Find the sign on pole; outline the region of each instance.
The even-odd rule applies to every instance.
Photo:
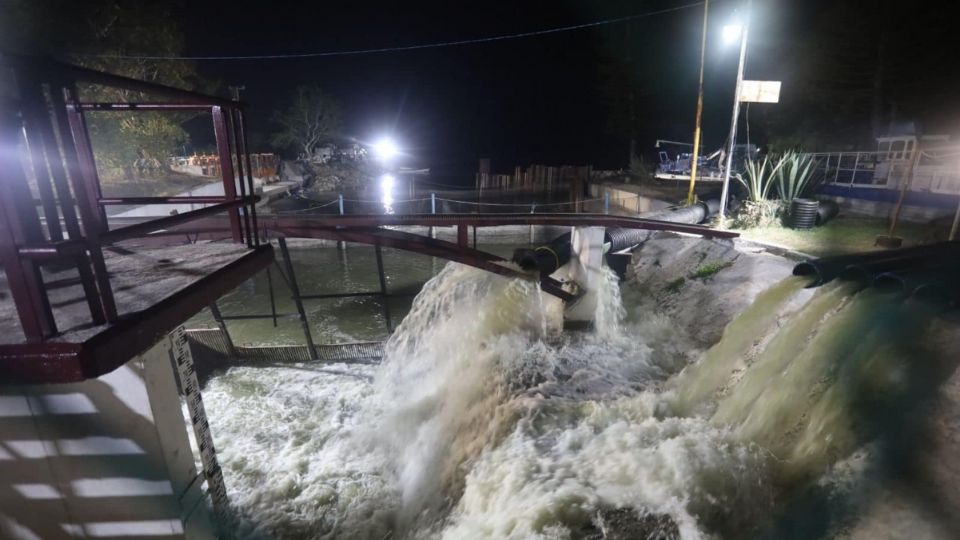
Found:
[[[763,81],[745,80],[741,82],[740,101],[743,102],[778,103],[781,85],[781,81]]]

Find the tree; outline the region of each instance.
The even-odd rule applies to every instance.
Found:
[[[140,53],[155,55],[177,55],[183,50],[184,37],[168,4],[143,1],[95,0],[84,2],[60,0],[10,0],[0,4],[0,47],[27,54],[50,56],[89,68],[184,89],[194,89],[203,85],[192,62],[100,57],[94,55],[134,55]],[[193,115],[181,113],[140,112],[136,113],[91,113],[86,116],[101,178],[108,181],[119,176],[133,177],[136,159],[154,159],[164,166],[181,145],[188,141],[188,135],[181,125]],[[88,101],[136,101],[144,99],[143,93],[88,85],[79,87],[81,98]]]
[[[279,147],[288,148],[297,148],[305,158],[309,159],[320,145],[333,139],[340,127],[341,116],[339,103],[316,84],[297,86],[290,107],[283,111],[278,111],[274,116],[274,121],[281,129],[272,136],[272,142]]]

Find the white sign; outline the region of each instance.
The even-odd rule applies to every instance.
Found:
[[[781,81],[763,81],[743,80],[740,93],[740,102],[778,103],[781,85]]]

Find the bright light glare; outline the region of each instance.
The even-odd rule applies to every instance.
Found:
[[[384,174],[380,179],[382,192],[385,194],[391,194],[395,184],[396,178],[392,175],[388,174]]]
[[[724,26],[722,30],[722,38],[724,43],[729,45],[736,42],[740,37],[742,30],[742,26],[738,23],[732,23]]]
[[[373,149],[377,158],[383,161],[388,161],[396,156],[400,152],[395,142],[391,139],[385,137],[373,144]]]
[[[380,177],[381,191],[382,191],[381,202],[383,204],[385,213],[389,214],[393,213],[392,205],[394,201],[392,194],[396,179],[393,175],[385,174]]]

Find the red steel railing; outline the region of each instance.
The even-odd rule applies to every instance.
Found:
[[[41,59],[12,55],[0,55],[0,79],[0,136],[0,259],[27,343],[40,343],[59,333],[40,265],[56,261],[76,267],[93,324],[116,323],[119,315],[103,253],[104,246],[226,212],[232,239],[253,248],[260,245],[252,171],[244,123],[243,106],[239,102]],[[223,196],[187,197],[103,197],[85,114],[90,111],[104,112],[179,111],[209,111],[212,118],[224,192]],[[183,202],[210,205],[198,209],[111,230],[104,207],[108,205],[151,205]],[[81,83],[145,93],[155,99],[170,100],[138,103],[88,103],[80,101],[78,87]],[[40,200],[34,201],[24,166],[32,170]]]

